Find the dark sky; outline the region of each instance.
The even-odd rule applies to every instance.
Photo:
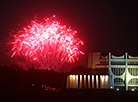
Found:
[[[38,14],[38,21],[42,21],[45,16],[49,17],[55,14],[58,21],[60,21],[64,26],[64,24],[73,29],[78,31],[77,36],[84,41],[85,45],[81,48],[85,53],[86,55],[82,57],[80,62],[76,63],[81,65],[81,64],[85,66],[87,62],[87,56],[88,52],[93,52],[97,51],[99,52],[106,53],[110,52],[116,55],[121,55],[125,53],[127,51],[129,54],[134,55],[138,55],[138,39],[137,41],[138,27],[138,9],[137,2],[132,1],[126,2],[128,1],[120,1],[122,0],[117,1],[109,0],[110,1],[88,0],[89,1],[83,0],[85,1],[77,0],[64,0],[62,1],[58,0],[52,1],[54,0],[31,0],[33,1],[27,0],[13,0],[9,1],[4,0],[6,1],[0,2],[0,40],[1,40],[5,39],[8,35],[6,31],[4,30],[9,29],[16,29],[18,28],[17,24],[21,24],[19,25],[23,26],[27,25],[21,17],[25,17],[28,21],[28,25],[33,18],[34,18],[35,14]],[[4,60],[2,56],[0,60]],[[1,61],[1,63],[5,63],[3,62]]]

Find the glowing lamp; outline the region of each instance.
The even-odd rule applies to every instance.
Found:
[[[75,79],[75,75],[73,75],[73,79]]]
[[[34,84],[31,85],[34,87]]]
[[[69,76],[72,77],[72,75]]]
[[[135,89],[132,89],[132,91],[135,91]]]

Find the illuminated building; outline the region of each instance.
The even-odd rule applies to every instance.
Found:
[[[67,86],[65,87],[70,88],[95,88],[97,89],[102,88],[100,89],[105,88],[107,88],[105,89],[111,88],[110,79],[111,78],[107,75],[68,75],[67,78]]]
[[[104,75],[101,73],[97,74],[75,75],[69,75],[67,78],[67,88],[107,88],[105,89],[111,88],[115,89],[115,88],[119,90],[119,88],[125,88],[123,89],[128,90],[130,89],[134,91],[138,86],[138,57],[135,57],[128,55],[127,51],[124,55],[120,56],[117,56],[113,55],[109,52],[110,53],[106,56],[102,56],[101,53],[95,52],[97,53],[89,53],[88,58],[88,68],[90,69],[98,71],[96,72],[101,72],[106,71],[106,73],[108,74]]]

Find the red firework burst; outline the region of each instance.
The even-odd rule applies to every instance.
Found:
[[[83,45],[83,41],[79,40],[79,38],[75,38],[73,34],[77,33],[76,31],[72,31],[70,28],[66,28],[66,26],[61,26],[59,22],[54,19],[56,15],[52,15],[54,16],[49,19],[50,18],[45,18],[43,22],[38,23],[37,21],[32,21],[31,25],[26,26],[28,27],[23,27],[23,30],[19,31],[16,35],[14,35],[12,40],[11,43],[12,45],[11,54],[12,52],[11,57],[13,58],[26,68],[27,68],[27,65],[31,65],[33,62],[33,67],[36,67],[48,69],[53,69],[57,71],[59,70],[65,61],[71,62],[75,62],[75,59],[79,60],[77,56],[80,54],[84,54],[83,52],[78,49],[80,48],[78,48],[80,44]]]

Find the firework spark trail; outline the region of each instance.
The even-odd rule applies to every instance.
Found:
[[[79,60],[77,56],[80,54],[84,54],[83,52],[78,49],[79,45],[83,45],[83,41],[79,40],[79,38],[75,38],[74,36],[77,32],[76,31],[72,31],[70,28],[66,28],[66,26],[62,26],[61,27],[60,22],[54,20],[55,16],[55,14],[51,19],[47,18],[44,19],[44,22],[39,23],[36,21],[32,21],[31,25],[26,27],[23,27],[23,30],[18,32],[16,35],[13,35],[13,38],[11,42],[12,45],[11,54],[12,59],[13,57],[21,64],[25,67],[28,64],[34,63],[40,66],[38,68],[53,69],[57,71],[59,70],[65,61],[71,62],[75,62],[75,59]]]

